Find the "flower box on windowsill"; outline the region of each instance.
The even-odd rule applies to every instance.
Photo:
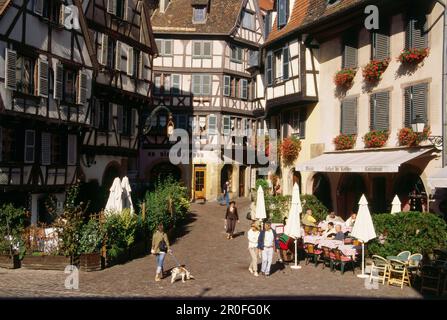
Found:
[[[383,147],[387,143],[389,136],[389,131],[385,130],[374,130],[364,135],[363,139],[365,146],[365,148],[379,148]]]
[[[344,88],[346,89],[351,87],[353,83],[354,78],[356,74],[356,69],[349,68],[345,68],[337,72],[334,78],[334,83],[339,87]]]
[[[385,72],[389,65],[390,60],[389,59],[386,59],[382,60],[373,60],[369,63],[363,68],[363,76],[366,81],[371,82],[376,82],[380,80],[384,72]]]
[[[399,61],[403,64],[416,65],[422,62],[429,54],[429,48],[420,49],[416,48],[411,48],[413,49],[407,49],[403,50],[403,51],[397,59]]]
[[[333,142],[336,150],[346,150],[353,149],[355,145],[357,136],[355,135],[354,135],[341,134],[334,138]]]
[[[427,140],[431,133],[431,130],[429,126],[426,126],[423,131],[424,132],[418,133],[413,131],[412,128],[402,128],[398,133],[398,137],[399,145],[401,146],[412,147],[419,146],[422,142]]]

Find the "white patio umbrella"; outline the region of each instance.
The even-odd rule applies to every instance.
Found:
[[[260,185],[257,192],[256,207],[255,216],[255,220],[262,220],[266,218],[266,212],[265,203],[264,192],[261,186]]]
[[[364,272],[365,268],[364,267],[364,244],[373,239],[376,238],[376,235],[371,215],[368,207],[368,203],[366,198],[363,194],[359,202],[359,209],[356,220],[351,233],[352,237],[356,238],[362,242],[362,274],[357,277],[364,278],[368,277]]]
[[[110,189],[110,194],[108,200],[106,204],[105,211],[106,213],[117,212],[121,212],[123,207],[122,194],[123,191],[120,178],[116,177],[118,178],[115,178],[112,185]]]
[[[129,180],[127,176],[125,176],[122,181],[121,183],[122,191],[123,191],[122,198],[123,206],[122,204],[123,209],[130,209],[130,210],[132,214],[134,213],[133,202],[132,204],[131,194],[131,190],[132,192],[130,185]]]
[[[294,239],[295,247],[295,264],[290,268],[295,269],[301,269],[301,266],[298,266],[297,257],[297,239],[301,237],[301,230],[300,215],[302,212],[302,207],[298,185],[295,183],[293,187],[292,196],[292,200],[290,209],[284,232],[290,237]]]
[[[395,215],[394,214],[402,211],[401,206],[401,202],[398,196],[396,195],[393,200],[392,203],[392,205],[391,214]]]

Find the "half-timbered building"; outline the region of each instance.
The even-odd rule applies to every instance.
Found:
[[[80,1],[28,0],[0,1],[0,203],[11,202],[28,206],[32,214],[31,223],[46,222],[44,200],[47,195],[55,195],[59,206],[63,204],[66,188],[82,177],[79,154],[81,133],[90,122],[88,112],[94,63],[91,58],[93,52],[83,18],[75,13],[82,10]]]
[[[192,154],[191,165],[183,165],[175,168],[169,164],[168,153],[170,146],[166,133],[170,113],[176,128],[183,128],[196,135],[198,145],[202,147],[213,145],[219,152],[225,149],[234,149],[236,143],[234,137],[245,135],[258,127],[257,110],[263,116],[264,104],[264,83],[259,71],[259,47],[264,42],[263,23],[257,0],[161,0],[152,17],[152,23],[158,49],[159,55],[154,61],[154,107],[160,111],[150,116],[151,130],[144,140],[141,151],[141,174],[148,181],[172,172],[184,181],[191,190],[192,198],[213,200],[221,193],[223,183],[230,180],[232,196],[246,196],[252,183],[252,167],[243,161],[236,162],[233,158],[225,164],[219,162],[212,151],[202,151]],[[255,143],[255,133],[248,138],[248,144]]]
[[[132,182],[137,176],[137,159],[142,111],[150,108],[152,104],[152,70],[153,56],[157,52],[151,28],[150,16],[152,2],[148,0],[91,0],[83,2],[83,10],[91,37],[96,59],[99,65],[99,71],[95,76],[93,86],[93,96],[89,104],[89,111],[92,121],[92,128],[83,136],[82,155],[82,164],[87,181],[97,183],[107,189],[115,177],[128,175]]]

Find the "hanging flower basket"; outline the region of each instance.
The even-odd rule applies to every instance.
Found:
[[[376,82],[380,80],[383,74],[389,65],[390,59],[387,59],[383,60],[373,60],[368,63],[363,69],[363,76],[366,81],[371,82]]]
[[[341,134],[334,138],[333,142],[335,146],[336,150],[346,150],[351,149],[354,147],[356,140],[356,135],[351,135]]]
[[[345,68],[337,72],[334,78],[334,82],[337,86],[341,87],[348,88],[352,85],[354,78],[356,74],[356,69],[349,68]]]
[[[420,133],[415,132],[410,128],[403,128],[399,131],[398,136],[399,145],[402,146],[412,147],[413,146],[417,146],[422,142],[427,140],[431,133],[431,130],[429,126],[426,126],[423,131],[424,132]]]
[[[365,148],[380,148],[384,146],[387,142],[389,137],[389,131],[385,130],[375,130],[366,134],[363,138],[363,140],[365,144]]]
[[[289,165],[293,164],[298,157],[301,150],[301,140],[295,137],[285,138],[281,143],[280,148],[282,159],[285,165]]]
[[[420,49],[414,48],[412,49],[405,49],[400,55],[397,60],[404,64],[407,64],[416,65],[422,62],[429,54],[429,48]]]

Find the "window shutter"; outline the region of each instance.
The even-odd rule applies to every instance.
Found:
[[[231,92],[231,77],[229,76],[224,76],[224,96],[230,96]]]
[[[122,43],[120,41],[116,41],[115,56],[115,69],[119,71],[121,71],[121,59]]]
[[[181,88],[180,83],[181,76],[177,74],[173,74],[171,77],[172,85],[172,94],[175,95],[179,95],[180,93]]]
[[[132,109],[131,112],[131,134],[132,136],[136,136],[138,131],[137,128],[137,117],[138,119],[137,109]]]
[[[214,115],[210,115],[208,118],[208,134],[216,134],[217,132],[217,117]]]
[[[117,0],[107,0],[107,12],[112,14],[116,14],[117,10]]]
[[[370,102],[371,114],[371,130],[389,130],[389,92],[381,92],[371,96]]]
[[[426,83],[422,83],[424,84],[420,84],[413,86],[412,91],[412,99],[413,105],[412,116],[412,120],[415,120],[418,115],[420,117],[422,121],[427,122],[427,104],[428,84]]]
[[[48,62],[39,59],[38,62],[38,78],[37,91],[39,96],[47,98],[48,96]]]
[[[172,55],[172,40],[165,40],[163,41],[164,47],[163,55]]]
[[[203,56],[206,57],[211,57],[212,54],[211,49],[211,42],[207,41],[203,43]]]
[[[78,81],[78,93],[77,91],[78,97],[78,102],[76,103],[84,105],[87,101],[87,76],[86,72],[81,70],[80,72],[79,70]]]
[[[343,63],[343,67],[346,68],[356,68],[358,63],[357,60],[358,51],[357,46],[357,40],[358,34],[354,32],[351,32],[345,36],[344,44]]]
[[[416,48],[420,49],[428,47],[427,24],[426,18],[423,16],[419,17],[414,17],[410,18],[407,25],[405,47],[408,49]]]
[[[405,127],[410,128],[411,128],[412,116],[412,87],[408,87],[406,88],[405,89],[405,117],[404,122]]]
[[[307,110],[304,108],[303,107],[300,111],[299,116],[299,133],[300,139],[305,139],[306,133],[306,128],[307,114]]]
[[[273,59],[272,52],[269,52],[267,55],[266,73],[266,81],[268,86],[272,85],[273,81],[272,65],[273,61],[272,61]]]
[[[278,18],[277,16],[278,24],[278,28],[280,28],[286,25],[287,23],[287,0],[276,0],[278,1],[277,5],[278,11]]]
[[[127,20],[127,21],[131,22],[133,17],[133,6],[132,8],[133,1],[131,0],[125,0],[124,7],[123,20]]]
[[[241,79],[241,86],[240,91],[241,89],[241,95],[240,95],[242,99],[247,99],[248,97],[248,81],[245,79]]]
[[[202,51],[201,49],[202,45],[201,47],[201,42],[196,42],[198,41],[194,42],[193,43],[193,56],[198,57],[202,56],[201,55],[201,51]]]
[[[5,62],[6,60],[5,69],[5,87],[8,89],[12,90],[16,90],[16,73],[17,55],[16,51],[10,50],[11,49],[6,49],[5,56]]]
[[[226,136],[230,135],[231,131],[231,120],[229,116],[223,116],[223,135],[227,135]]]
[[[357,98],[349,98],[342,101],[341,112],[341,133],[348,135],[357,135]]]
[[[108,130],[111,131],[115,131],[114,124],[114,104],[110,103],[108,103]]]
[[[68,140],[67,159],[67,164],[70,165],[76,165],[77,159],[77,136],[75,135],[70,134],[69,136],[68,134]]]
[[[283,48],[283,80],[287,80],[289,77],[289,66],[290,56],[289,47],[287,46]]]
[[[59,62],[57,62],[56,65],[54,72],[54,86],[53,93],[54,99],[58,100],[62,100],[63,82],[63,65]]]
[[[390,57],[390,38],[388,34],[384,32],[375,32],[371,35],[373,36],[373,58],[377,60],[382,60],[386,59]]]
[[[33,163],[35,158],[34,156],[35,150],[35,131],[33,130],[26,130],[25,133],[25,163]]]
[[[271,27],[271,13],[269,12],[265,15],[264,26],[264,37],[266,41],[270,33]]]
[[[51,163],[51,134],[46,132],[43,132],[41,138],[41,164],[44,165],[50,165]]]
[[[151,79],[150,78],[150,59],[149,54],[143,52],[142,55],[142,74],[141,72],[142,79],[147,80]]]
[[[157,48],[161,56],[162,54],[163,56],[162,47],[162,40],[158,39],[155,40]]]
[[[122,105],[118,105],[116,106],[117,110],[117,129],[119,134],[123,133],[123,111],[124,113],[123,107]]]
[[[200,79],[201,81],[200,75],[193,75],[192,78],[192,93],[195,95],[200,95],[201,93],[201,88]]]
[[[34,0],[34,13],[35,13],[40,16],[44,15],[43,14],[43,1],[45,0]]]
[[[205,95],[211,95],[211,76],[209,75],[202,75],[202,94]]]
[[[102,34],[101,45],[101,51],[102,49],[101,56],[101,62],[103,65],[107,65],[108,51],[108,37],[106,34]]]
[[[134,63],[134,55],[133,48],[131,47],[129,47],[127,53],[127,73],[129,76],[133,76],[134,74],[134,69],[133,71]]]

